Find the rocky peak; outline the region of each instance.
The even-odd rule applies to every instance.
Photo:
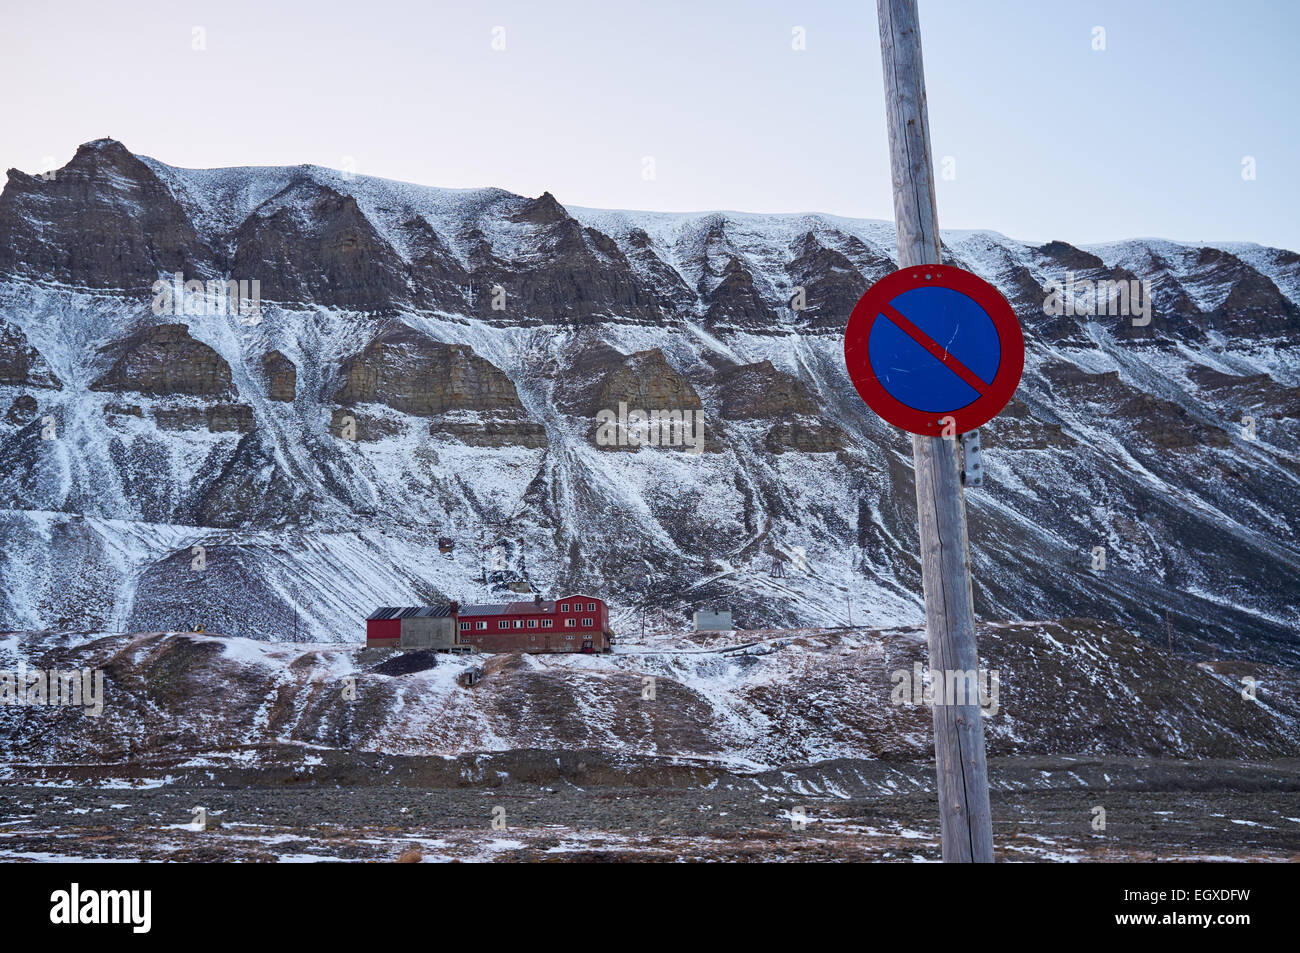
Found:
[[[260,280],[263,300],[311,303],[368,311],[388,310],[409,298],[404,263],[364,215],[354,198],[311,180],[297,180],[254,211],[236,231],[233,277]]]
[[[539,323],[588,324],[603,320],[659,323],[662,319],[656,292],[642,281],[613,240],[594,229],[586,229],[565,213],[559,219],[543,210],[526,219],[537,226],[537,233],[517,259],[498,257],[478,228],[468,236],[475,242],[473,282],[481,290],[475,304],[479,316],[494,323]],[[486,290],[498,285],[506,289],[505,311],[492,309],[492,297]]]
[[[213,257],[176,199],[150,168],[115,140],[105,139],[82,145],[68,164],[47,176],[30,176],[13,169],[0,199],[0,273],[35,274],[81,286],[146,291],[160,273],[180,272],[192,277],[211,270]]]
[[[1055,240],[1040,246],[1037,250],[1041,255],[1060,267],[1075,271],[1083,271],[1104,268],[1104,262],[1098,257],[1063,241]]]
[[[525,222],[536,225],[554,225],[572,220],[568,213],[550,192],[546,191],[540,197],[526,201],[520,208],[511,215],[511,220],[518,222]]]
[[[0,319],[0,385],[34,386],[61,389],[62,384],[38,351],[28,343],[27,338],[17,326]]]
[[[708,305],[704,321],[711,328],[717,330],[744,330],[769,333],[777,329],[778,318],[775,312],[763,299],[755,285],[753,274],[740,258],[734,256],[729,258],[721,273],[721,279],[713,290],[704,297]]]
[[[856,303],[869,287],[868,282],[846,255],[825,245],[810,231],[794,243],[792,250],[796,257],[785,267],[790,279],[790,306],[794,309],[796,324],[819,330],[842,332]]]
[[[1251,269],[1233,283],[1227,296],[1219,307],[1212,312],[1211,318],[1214,329],[1253,336],[1272,337],[1295,332],[1300,325],[1300,308],[1284,296],[1271,279]]]
[[[697,295],[684,280],[681,274],[660,256],[648,234],[643,229],[633,229],[625,240],[626,249],[623,253],[631,267],[654,295],[664,318],[675,323],[683,316],[693,313],[697,300]]]

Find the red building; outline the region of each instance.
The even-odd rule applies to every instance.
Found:
[[[376,611],[367,621],[367,646],[406,647],[404,630],[407,619],[413,627],[423,617],[450,618],[454,621],[455,647],[465,646],[488,653],[610,652],[615,635],[610,628],[608,607],[602,599],[584,594],[575,594],[552,601],[540,600],[482,605],[456,605],[406,609],[384,608]]]

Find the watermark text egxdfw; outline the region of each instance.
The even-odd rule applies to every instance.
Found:
[[[102,716],[104,704],[104,672],[98,669],[64,670],[28,669],[25,663],[20,663],[16,670],[0,670],[0,705],[82,708],[89,717]]]

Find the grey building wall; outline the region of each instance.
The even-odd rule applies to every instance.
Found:
[[[696,631],[724,631],[734,629],[731,611],[700,610],[694,613],[694,626]]]
[[[456,630],[456,619],[449,617],[412,617],[401,620],[400,648],[425,649],[449,649],[455,644]]]

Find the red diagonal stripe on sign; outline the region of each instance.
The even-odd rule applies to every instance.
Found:
[[[982,396],[988,392],[990,386],[895,308],[887,304],[881,307],[881,314],[952,371]]]

